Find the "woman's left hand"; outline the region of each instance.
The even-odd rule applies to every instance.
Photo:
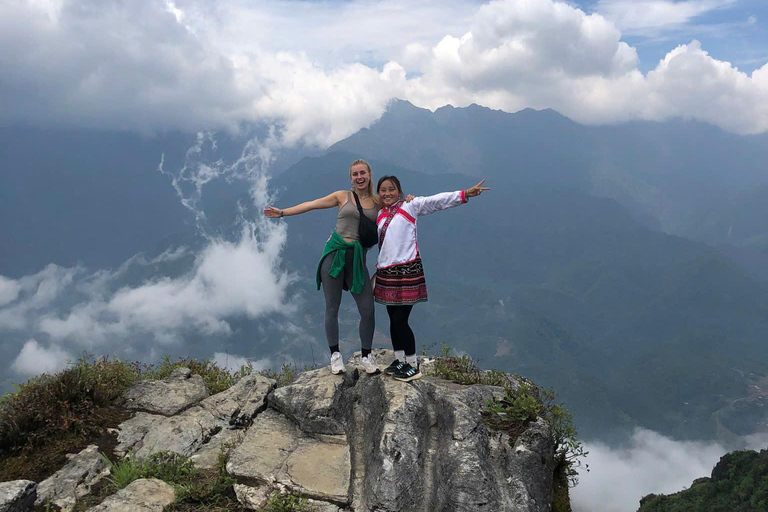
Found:
[[[408,194],[405,199],[405,202],[409,203],[410,202],[416,197],[411,194]]]
[[[468,197],[474,197],[479,196],[483,192],[491,189],[488,187],[482,187],[485,180],[483,179],[476,185],[466,190],[465,192]]]

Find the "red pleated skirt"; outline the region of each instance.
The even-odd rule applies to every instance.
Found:
[[[375,283],[374,296],[376,302],[387,305],[410,305],[427,301],[427,291],[425,277],[421,259],[417,257],[414,261],[377,270]]]

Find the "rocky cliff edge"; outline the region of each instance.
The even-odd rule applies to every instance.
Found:
[[[182,367],[165,380],[140,382],[125,393],[125,405],[137,413],[119,426],[117,452],[142,458],[163,450],[188,456],[201,468],[213,467],[223,446],[230,451],[226,469],[235,479],[234,489],[241,504],[256,511],[264,507],[273,491],[290,492],[306,497],[318,512],[396,512],[540,512],[551,511],[555,447],[549,424],[542,417],[530,423],[512,444],[506,433],[491,430],[481,414],[489,400],[501,397],[504,388],[480,385],[462,385],[431,376],[405,384],[382,374],[370,375],[358,370],[358,354],[348,362],[346,375],[332,375],[327,367],[301,373],[292,384],[277,389],[274,381],[256,373],[242,378],[230,389],[210,396],[201,379]],[[34,488],[34,482],[9,482],[0,484],[0,511],[29,511],[32,503],[52,503],[64,510],[71,510],[77,500],[110,471],[93,446],[72,458],[63,469]],[[133,484],[140,494],[162,496],[159,504],[136,503],[117,495],[97,506],[99,510],[161,510],[173,500],[172,490],[142,492],[140,482]],[[389,363],[392,352],[377,351],[378,360]],[[158,487],[164,482],[147,480],[144,485]],[[2,504],[3,495],[17,498]],[[429,362],[422,367],[429,374]]]

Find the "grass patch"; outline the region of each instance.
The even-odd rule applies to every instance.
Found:
[[[262,512],[313,512],[317,509],[310,505],[307,499],[293,493],[282,494],[278,492],[274,492],[270,497]]]
[[[67,461],[65,454],[83,449],[90,442],[97,440],[100,448],[109,443],[106,427],[114,427],[130,415],[112,403],[139,377],[138,365],[103,359],[90,362],[85,355],[77,363],[61,372],[52,375],[44,374],[30,379],[25,383],[17,386],[18,392],[3,396],[0,400],[0,481],[24,478],[40,481],[62,467]]]
[[[232,372],[207,359],[199,360],[183,357],[173,361],[170,356],[165,356],[158,365],[151,365],[147,366],[142,378],[149,379],[163,379],[169,377],[176,368],[185,367],[190,369],[192,373],[202,377],[212,395],[228,389],[243,377],[254,373],[253,364],[249,361],[246,365],[242,365],[237,371]],[[302,370],[295,364],[284,363],[279,370],[265,369],[257,373],[276,381],[278,388],[291,384],[298,374],[316,368],[312,366],[305,366]]]
[[[306,365],[302,368],[300,368],[295,364],[284,363],[278,371],[268,369],[260,371],[260,374],[268,378],[275,380],[278,388],[292,384],[298,375],[304,372],[314,370],[318,368],[317,364]]]
[[[234,478],[226,471],[226,466],[232,446],[224,445],[219,455],[216,468],[212,470],[202,470],[196,467],[189,458],[175,453],[159,452],[140,460],[130,455],[115,463],[109,462],[112,474],[108,479],[114,492],[125,487],[135,480],[143,478],[157,478],[174,486],[176,493],[176,500],[169,510],[183,511],[190,510],[243,510],[233,491]]]
[[[116,463],[106,459],[110,467],[111,474],[108,480],[115,490],[123,489],[135,480],[145,478],[156,478],[172,484],[182,485],[191,482],[197,476],[199,469],[186,457],[178,454],[167,452],[158,452],[140,460],[129,454]]]
[[[443,343],[440,356],[437,356],[434,363],[428,371],[430,375],[466,385],[478,384],[505,387],[515,386],[516,379],[503,372],[496,370],[483,370],[478,367],[469,355],[465,354],[460,356],[452,355],[452,349],[447,345]]]
[[[219,366],[214,362],[207,359],[198,360],[187,357],[178,358],[175,362],[170,356],[165,355],[157,365],[148,365],[143,375],[143,379],[156,380],[164,379],[170,376],[175,369],[183,367],[191,370],[192,374],[200,375],[211,394],[215,394],[228,389],[244,376],[252,373],[252,364],[241,366],[240,370],[233,372]]]

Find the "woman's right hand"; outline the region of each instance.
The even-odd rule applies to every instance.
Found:
[[[264,215],[270,218],[280,218],[284,216],[284,213],[282,209],[277,208],[270,206],[263,210]]]

